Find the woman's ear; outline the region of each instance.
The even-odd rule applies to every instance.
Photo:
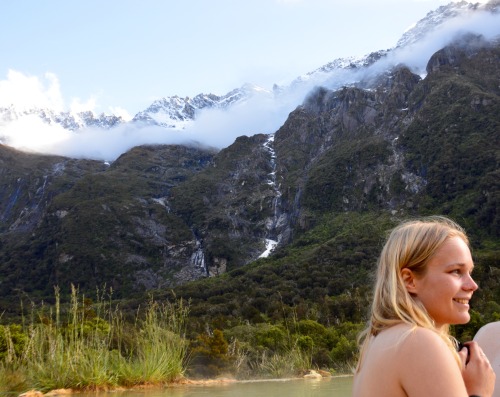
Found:
[[[404,284],[407,290],[410,294],[416,294],[417,291],[415,275],[414,274],[410,269],[406,268],[405,268],[401,270],[401,276]]]

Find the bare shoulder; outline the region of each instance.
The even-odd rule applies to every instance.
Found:
[[[355,395],[364,396],[375,396],[440,397],[445,396],[466,397],[467,394],[459,366],[453,353],[443,339],[434,331],[405,324],[398,324],[383,331],[375,337],[368,348],[361,370],[355,377],[354,384]]]
[[[424,328],[416,327],[410,331],[403,341],[399,350],[398,359],[400,363],[400,378],[404,389],[409,396],[418,396],[422,395],[431,396],[440,396],[445,395],[462,396],[466,396],[466,391],[459,365],[453,353],[445,342],[436,332]]]
[[[417,353],[422,351],[426,354],[437,350],[438,351],[444,350],[449,352],[449,348],[444,341],[435,331],[428,329],[420,327],[415,327],[408,330],[406,336],[404,340],[404,347],[413,351],[413,353]]]
[[[416,327],[409,331],[402,344],[400,351],[403,356],[407,357],[412,357],[412,361],[415,366],[421,366],[424,362],[426,367],[453,366],[458,367],[455,357],[442,337],[432,330],[420,327]]]
[[[429,329],[419,327],[415,327],[405,324],[399,324],[388,329],[381,333],[379,339],[382,344],[388,343],[391,345],[396,347],[400,355],[414,357],[421,354],[426,356],[430,353],[445,351],[449,353],[449,349],[441,337],[435,332]]]

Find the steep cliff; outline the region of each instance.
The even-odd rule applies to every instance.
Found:
[[[239,269],[269,252],[265,249],[278,244],[278,255],[288,255],[285,249],[298,243],[307,250],[322,241],[305,236],[312,230],[333,230],[342,242],[327,249],[331,258],[342,257],[343,269],[357,269],[340,250],[360,244],[364,235],[380,229],[374,224],[359,229],[342,221],[345,215],[356,214],[374,222],[430,213],[448,214],[465,225],[480,248],[497,242],[500,234],[498,207],[499,194],[500,68],[500,44],[485,42],[479,37],[469,37],[432,55],[424,79],[402,65],[361,83],[333,91],[318,86],[273,135],[241,136],[230,146],[218,152],[210,148],[178,146],[143,146],[134,148],[109,165],[93,161],[25,154],[0,146],[0,295],[6,301],[19,291],[38,296],[51,296],[53,285],[75,283],[86,291],[105,284],[119,297],[169,287]],[[369,255],[362,253],[364,270],[351,270],[343,274],[360,279],[372,261],[373,246]],[[341,293],[347,284],[339,279],[332,285],[330,293]],[[320,276],[328,286],[328,275]]]

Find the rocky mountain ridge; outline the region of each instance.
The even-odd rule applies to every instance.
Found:
[[[72,131],[76,131],[88,128],[95,128],[108,129],[128,123],[141,126],[157,126],[169,129],[183,129],[195,120],[198,113],[205,109],[229,109],[234,105],[245,101],[255,95],[263,95],[277,98],[301,87],[309,90],[315,85],[323,85],[330,77],[343,71],[366,69],[381,59],[387,57],[395,51],[412,45],[453,19],[479,11],[498,13],[500,9],[500,1],[493,0],[486,4],[463,1],[448,4],[428,13],[425,17],[404,33],[394,48],[374,52],[361,57],[353,57],[336,59],[305,75],[297,78],[288,86],[274,86],[272,92],[262,88],[249,84],[233,90],[222,96],[201,93],[192,98],[175,96],[155,100],[148,108],[139,112],[129,121],[124,120],[121,116],[103,114],[97,115],[90,111],[74,113],[65,111],[61,112],[48,109],[28,109],[20,110],[13,107],[0,108],[0,127],[27,116],[34,116],[51,125],[59,125],[63,128]],[[339,82],[343,86],[349,82]],[[0,129],[0,143],[2,138]]]
[[[53,295],[52,286],[76,283],[86,292],[106,284],[120,298],[184,285],[190,281],[229,274],[253,267],[272,252],[277,256],[284,255],[288,248],[322,251],[328,225],[357,217],[373,222],[351,237],[349,221],[337,233],[327,256],[350,258],[342,271],[360,275],[358,259],[365,267],[370,261],[358,247],[363,244],[363,231],[377,230],[376,219],[395,219],[431,213],[445,214],[461,221],[480,250],[496,245],[500,234],[500,195],[499,165],[500,41],[469,34],[434,53],[427,62],[425,77],[400,64],[338,89],[317,86],[274,133],[238,137],[231,145],[220,150],[199,145],[146,145],[133,148],[111,163],[23,153],[0,144],[0,311],[9,309],[12,297],[22,294],[43,299]],[[139,122],[181,126],[202,109],[242,103],[256,88],[248,86],[244,95],[238,90],[222,97],[200,95],[195,98],[159,100]],[[337,278],[329,293],[342,294],[348,283]],[[160,119],[165,106],[173,110],[168,119]],[[494,251],[490,263],[494,268],[499,263]],[[320,230],[319,237],[307,237],[311,230]],[[386,55],[382,52],[371,55],[375,61]],[[314,253],[313,257],[328,262],[328,257]]]
[[[58,125],[70,131],[77,131],[86,128],[92,128],[109,129],[126,122],[122,117],[114,115],[107,115],[103,113],[96,115],[91,111],[85,111],[74,113],[65,111],[61,112],[49,109],[40,109],[36,108],[19,110],[13,106],[4,108],[0,108],[0,126],[28,117],[37,117],[45,123],[51,125]]]
[[[18,291],[28,294],[52,295],[52,285],[66,285],[72,281],[87,291],[106,282],[121,297],[149,290],[170,288],[190,281],[235,271],[259,259],[272,242],[279,251],[323,223],[322,218],[354,213],[397,218],[428,213],[443,213],[460,220],[473,234],[473,238],[486,246],[500,237],[498,161],[500,121],[497,110],[500,103],[500,44],[471,36],[444,48],[429,58],[426,77],[422,78],[401,65],[384,73],[366,89],[354,86],[333,90],[317,87],[275,133],[240,137],[231,145],[219,151],[205,147],[169,145],[137,147],[125,153],[109,166],[101,162],[21,153],[1,145],[0,192],[0,298],[7,299]]]
[[[404,33],[397,43],[396,48],[400,48],[408,46],[417,42],[446,23],[458,17],[468,16],[477,11],[482,11],[494,13],[498,13],[500,10],[500,2],[497,0],[493,0],[485,4],[481,3],[470,2],[462,0],[462,1],[451,3],[439,7],[435,10],[428,13],[425,18],[419,21]]]
[[[250,84],[247,84],[238,89],[235,89],[222,96],[218,96],[213,94],[199,94],[192,98],[187,97],[183,98],[176,96],[160,99],[153,102],[148,108],[134,116],[131,122],[158,126],[168,128],[182,129],[196,118],[196,113],[206,108],[213,109],[229,109],[232,105],[246,100],[256,93],[262,92],[266,92],[264,89]]]

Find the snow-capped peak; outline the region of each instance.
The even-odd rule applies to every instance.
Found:
[[[19,109],[13,106],[4,108],[0,108],[0,124],[5,125],[28,116],[33,117],[37,117],[47,124],[52,125],[59,125],[65,129],[73,131],[88,127],[109,128],[124,122],[120,116],[102,114],[97,115],[90,111],[75,112],[59,111],[51,109],[36,108],[26,109]]]
[[[125,123],[140,125],[152,125],[170,129],[183,130],[197,118],[201,112],[207,109],[227,110],[238,104],[245,103],[256,98],[277,99],[276,107],[280,108],[267,113],[285,115],[301,102],[307,93],[316,85],[321,85],[331,89],[336,89],[342,86],[357,84],[363,79],[370,75],[364,72],[371,68],[373,72],[382,73],[382,66],[389,67],[389,61],[380,67],[378,61],[388,59],[398,51],[404,52],[417,43],[423,42],[429,34],[455,18],[479,11],[498,13],[500,9],[500,0],[493,0],[487,3],[474,3],[463,1],[448,4],[428,13],[425,17],[406,30],[394,48],[377,51],[361,57],[349,57],[335,59],[311,72],[297,78],[286,86],[276,86],[270,91],[256,85],[248,83],[221,96],[212,94],[198,94],[192,98],[175,96],[161,98],[156,100],[146,109],[138,113],[129,122],[119,116],[102,114],[98,116],[89,111],[75,113],[44,109],[19,109],[12,106],[0,108],[0,127],[27,116],[36,117],[46,124],[60,126],[67,130],[74,131],[89,127],[110,128]],[[428,61],[428,52],[421,55],[422,62]],[[239,114],[239,120],[251,120],[251,117],[245,117]],[[257,107],[248,106],[247,108],[257,109]]]
[[[255,94],[266,93],[270,92],[254,84],[247,83],[238,89],[235,89],[222,96],[218,96],[213,94],[199,94],[192,98],[187,97],[183,98],[175,96],[164,98],[154,101],[152,105],[135,116],[132,121],[151,125],[155,125],[168,128],[183,129],[193,121],[196,117],[197,112],[209,108],[226,109],[236,103],[247,99]]]
[[[500,2],[498,0],[494,0],[487,3],[478,2],[474,3],[463,0],[462,1],[449,3],[448,5],[441,6],[434,10],[429,12],[425,17],[408,28],[397,43],[396,48],[408,46],[415,43],[432,32],[444,23],[452,19],[475,11],[482,10],[492,12],[496,12],[499,7]]]

